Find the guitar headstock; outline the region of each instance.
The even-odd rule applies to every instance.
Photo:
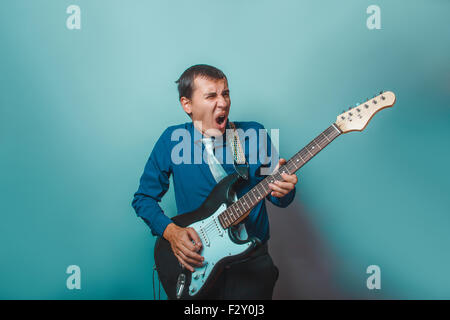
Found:
[[[385,108],[391,107],[394,105],[396,98],[394,93],[390,91],[385,91],[387,92],[382,92],[378,95],[371,99],[369,99],[364,103],[360,104],[353,108],[350,108],[348,111],[344,112],[337,117],[336,124],[342,132],[342,133],[346,133],[352,131],[362,131],[367,125],[375,113]]]

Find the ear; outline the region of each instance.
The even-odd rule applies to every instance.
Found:
[[[193,114],[192,113],[191,102],[191,100],[185,97],[181,97],[180,100],[180,102],[182,106],[184,111],[189,115]]]

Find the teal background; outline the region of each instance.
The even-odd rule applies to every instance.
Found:
[[[337,261],[332,267],[332,277],[340,291],[353,297],[416,299],[450,299],[449,139],[450,135],[450,50],[449,1],[255,1],[165,1],[9,0],[2,2],[0,9],[0,294],[1,299],[152,299],[153,238],[148,228],[135,214],[130,204],[145,163],[155,141],[168,125],[189,121],[178,103],[175,81],[186,68],[194,64],[205,63],[220,67],[228,76],[232,99],[231,120],[257,120],[269,128],[280,128],[280,154],[289,158],[334,121],[343,110],[383,90],[391,90],[398,96],[396,105],[377,114],[365,130],[340,137],[298,173],[300,180],[296,200],[315,213],[306,216]],[[366,268],[372,264],[380,265],[382,289],[375,293],[366,288]],[[366,8],[373,3],[381,7],[381,30],[368,30]],[[81,7],[81,30],[68,30],[66,9],[71,3]],[[66,268],[73,263],[81,268],[81,290],[68,290]],[[170,216],[176,214],[172,189],[163,200],[162,206]]]

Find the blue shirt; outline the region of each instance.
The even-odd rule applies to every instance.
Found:
[[[173,223],[158,204],[169,188],[169,179],[172,175],[178,214],[190,212],[200,207],[217,183],[214,178],[207,163],[202,158],[204,147],[201,141],[202,135],[194,126],[192,122],[171,126],[164,131],[156,143],[145,166],[138,189],[134,196],[132,203],[137,215],[143,219],[150,228],[153,235],[162,236],[167,225]],[[234,122],[242,144],[249,167],[249,178],[237,191],[238,198],[242,196],[264,178],[260,170],[265,167],[274,168],[278,161],[278,151],[274,149],[268,134],[260,135],[260,130],[266,131],[262,125],[256,122]],[[264,244],[269,238],[269,223],[264,199],[256,205],[244,221],[248,235],[258,237]],[[221,139],[216,139],[215,148],[215,155],[228,175],[234,172],[232,149],[228,144],[225,133]],[[279,207],[285,207],[289,205],[295,196],[295,188],[281,199],[270,195],[265,198]]]

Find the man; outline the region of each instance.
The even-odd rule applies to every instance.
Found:
[[[169,188],[169,176],[173,177],[178,214],[191,212],[200,206],[220,179],[212,163],[195,163],[191,154],[186,153],[204,152],[206,143],[214,137],[213,141],[219,141],[214,147],[214,156],[225,159],[223,155],[231,152],[232,148],[225,137],[225,132],[231,125],[228,119],[231,104],[230,93],[226,76],[217,68],[206,65],[196,65],[187,69],[177,81],[180,102],[183,109],[193,121],[187,123],[167,128],[156,143],[141,177],[139,189],[135,194],[132,204],[136,212],[149,226],[153,234],[164,238],[169,241],[174,254],[184,267],[193,272],[195,267],[202,266],[204,259],[201,254],[202,242],[194,229],[178,227],[164,213],[158,203]],[[252,210],[244,222],[246,226],[241,228],[241,237],[255,236],[262,242],[262,246],[247,260],[227,267],[216,282],[208,297],[212,299],[271,299],[275,283],[279,272],[268,253],[269,225],[265,201],[261,201]],[[243,146],[246,160],[253,157],[255,152],[271,151],[271,157],[263,160],[249,161],[249,177],[246,185],[236,194],[239,198],[264,178],[261,169],[267,167],[274,158],[278,159],[269,138],[263,140],[258,136],[256,144]],[[290,175],[282,173],[283,180],[270,185],[271,193],[266,198],[277,206],[285,207],[291,203],[295,195],[295,185],[298,180],[295,174]],[[182,155],[184,162],[174,158],[180,154],[173,151],[178,148],[177,133],[181,130],[185,130],[188,141]],[[251,130],[257,132],[265,127],[255,122],[234,122],[235,127],[243,132]],[[235,165],[222,161],[220,168],[225,175],[234,172]],[[280,159],[277,167],[285,163],[285,159]]]

